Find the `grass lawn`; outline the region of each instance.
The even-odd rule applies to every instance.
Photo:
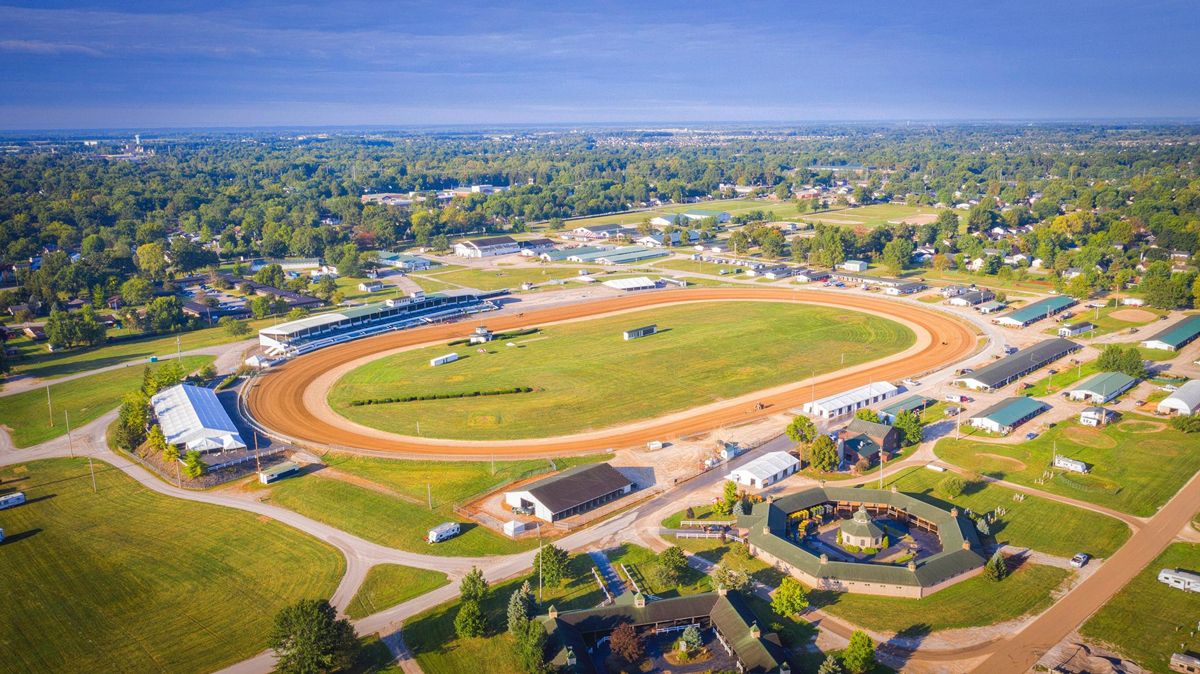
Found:
[[[1048,275],[1031,272],[1025,280],[1012,279],[1005,281],[995,276],[990,276],[983,274],[973,274],[950,270],[940,271],[929,268],[923,268],[906,272],[900,275],[902,278],[923,277],[929,282],[940,282],[947,285],[959,285],[968,286],[973,283],[979,286],[994,290],[1017,291],[1024,291],[1044,294],[1054,289],[1055,285]]]
[[[680,528],[682,520],[696,521],[712,519],[719,520],[737,519],[734,516],[718,518],[713,511],[713,506],[709,505],[691,507],[692,516],[688,516],[687,509],[683,510],[668,517],[661,521],[661,527],[669,529],[675,529]]]
[[[491,475],[489,462],[421,462],[331,455],[327,458],[332,468],[352,475],[359,483],[312,474],[278,483],[271,488],[269,499],[274,503],[380,544],[404,550],[447,556],[468,556],[515,553],[537,547],[537,538],[514,540],[472,522],[466,522],[452,511],[454,504],[512,479],[548,471],[548,461],[497,462],[496,476]],[[459,536],[435,545],[426,544],[423,540],[430,528],[449,521],[459,521],[463,530]],[[556,460],[559,469],[582,463],[604,460],[605,454],[579,458],[572,461]],[[429,509],[427,488],[433,493],[433,510]]]
[[[0,566],[6,575],[0,590],[0,648],[4,653],[4,672],[211,672],[250,657],[264,649],[275,612],[300,598],[330,598],[345,568],[343,557],[333,548],[274,521],[236,510],[179,500],[151,492],[105,462],[95,462],[98,495],[94,493],[86,459],[53,459],[0,469],[1,491],[23,490],[31,502],[4,512],[3,523],[8,539],[0,548]]]
[[[810,623],[795,616],[780,616],[772,610],[770,602],[753,595],[743,595],[756,617],[758,623],[765,633],[773,632],[779,635],[783,646],[792,650],[791,662],[799,668],[792,671],[801,672],[816,672],[829,654],[835,656],[840,662],[842,651],[838,650],[825,652],[807,649],[817,636],[817,629]],[[873,667],[864,674],[890,674],[895,671],[876,661]]]
[[[449,348],[411,350],[363,365],[342,377],[327,398],[337,412],[358,423],[396,433],[416,434],[418,420],[424,436],[470,440],[492,440],[558,436],[651,418],[801,379],[840,368],[842,353],[847,367],[900,351],[914,343],[914,333],[897,323],[864,314],[825,307],[765,302],[725,302],[681,305],[644,310],[618,316],[552,326],[535,335],[516,339],[519,349],[493,345],[485,356],[476,354],[474,348],[456,348],[461,360],[432,369],[429,357],[450,352]],[[350,400],[509,388],[518,386],[536,387],[531,393],[348,407]],[[652,323],[661,326],[659,335],[623,342],[621,331]]]
[[[66,434],[64,412],[69,413],[72,428],[77,429],[117,407],[126,393],[140,386],[145,366],[157,369],[157,365],[140,365],[103,373],[99,373],[49,386],[51,404],[54,414],[54,425],[50,426],[46,387],[36,388],[0,399],[0,421],[10,432],[15,446],[21,448],[32,446]],[[211,356],[186,356],[183,360],[185,371],[192,372],[215,359]]]
[[[493,586],[481,606],[489,624],[488,636],[470,639],[458,639],[453,624],[461,602],[457,599],[408,619],[403,626],[404,639],[425,674],[459,674],[465,672],[486,672],[490,674],[517,674],[522,671],[515,655],[513,639],[507,634],[506,615],[507,604],[512,593],[528,579],[536,594],[538,582],[537,575],[521,577]],[[594,566],[587,554],[573,555],[570,561],[572,579],[559,588],[545,588],[539,611],[544,612],[551,604],[561,611],[595,607],[605,598],[590,571]]]
[[[1031,388],[1016,390],[1020,394],[1033,397],[1040,397],[1059,392],[1099,372],[1098,361],[1089,361],[1076,366],[1071,366],[1068,360],[1053,368],[1058,371],[1034,383]]]
[[[885,488],[895,483],[900,490],[945,509],[955,506],[979,513],[994,511],[998,506],[1007,509],[1007,513],[991,526],[992,538],[1020,547],[1026,547],[1057,556],[1069,557],[1081,551],[1102,559],[1108,557],[1131,536],[1128,527],[1119,520],[1102,514],[1034,496],[1027,496],[1024,501],[1013,501],[1013,491],[999,486],[978,482],[971,483],[962,495],[952,501],[944,500],[937,495],[936,484],[946,476],[919,466],[900,471],[885,478]]]
[[[725,271],[727,276],[744,278],[744,274],[738,274],[735,270],[744,270],[744,268],[707,262],[678,259],[669,259],[658,263],[653,266],[659,269],[685,271],[716,276],[720,275],[721,271]]]
[[[1081,629],[1081,634],[1090,640],[1100,641],[1152,672],[1167,674],[1170,655],[1175,652],[1183,653],[1200,651],[1200,633],[1196,632],[1196,616],[1200,614],[1200,595],[1172,588],[1155,580],[1162,568],[1177,568],[1194,572],[1200,569],[1200,546],[1184,543],[1174,543],[1106,603]]]
[[[503,289],[519,289],[524,282],[539,284],[555,279],[563,279],[578,276],[578,269],[548,266],[542,268],[533,267],[512,268],[508,267],[482,268],[472,268],[440,274],[433,278],[437,280],[474,288],[485,292]]]
[[[733,541],[722,542],[718,539],[696,539],[667,536],[665,538],[686,551],[715,564],[724,564],[733,569],[748,573],[757,581],[771,587],[777,587],[785,576],[783,572],[770,566],[754,557],[740,558],[736,555],[730,554],[733,549]]]
[[[1144,360],[1159,362],[1172,360],[1180,354],[1180,351],[1173,351],[1161,349],[1154,349],[1138,347],[1139,353]]]
[[[1168,315],[1167,311],[1146,307],[1131,307],[1118,305],[1114,307],[1103,307],[1098,310],[1081,307],[1076,312],[1076,317],[1071,319],[1071,323],[1088,322],[1096,326],[1096,330],[1086,333],[1081,337],[1088,338],[1101,336],[1153,323],[1159,316]],[[1137,321],[1120,320],[1112,317],[1113,312],[1134,309],[1154,315],[1149,320]],[[1058,326],[1042,331],[1046,334],[1056,335]]]
[[[35,342],[25,339],[11,343],[19,347],[21,355],[10,360],[14,374],[22,374],[38,378],[52,379],[159,355],[162,360],[177,353],[176,338],[180,339],[179,349],[183,351],[221,345],[252,338],[259,329],[272,324],[272,318],[257,321],[250,321],[251,333],[244,337],[233,338],[228,335],[223,328],[215,327],[183,333],[158,336],[141,340],[51,353],[47,351],[44,342]]]
[[[1099,429],[1085,427],[1072,420],[1060,423],[1033,441],[1010,445],[944,439],[935,446],[937,455],[954,464],[997,478],[1097,504],[1139,516],[1151,516],[1175,494],[1200,467],[1200,445],[1194,437],[1169,428],[1160,421],[1127,413],[1121,422]],[[1051,466],[1055,444],[1060,455],[1086,462],[1092,467],[1087,475],[1059,475],[1043,484],[1034,484]]]
[[[372,567],[346,610],[347,616],[356,620],[392,607],[443,586],[450,582],[446,575],[438,572],[392,564],[381,564]]]
[[[708,592],[714,589],[709,576],[690,567],[683,571],[678,584],[672,587],[658,585],[654,579],[658,556],[651,550],[641,546],[625,543],[612,550],[605,551],[605,555],[621,577],[628,582],[629,578],[621,568],[623,563],[633,575],[639,589],[645,593],[663,598],[667,598]],[[633,592],[633,587],[629,585],[629,590]]]
[[[429,293],[439,292],[449,290],[458,289],[458,286],[447,283],[428,277],[410,275],[410,279],[418,285],[424,292]]]
[[[1015,619],[1025,615],[1039,613],[1052,605],[1051,593],[1072,575],[1070,571],[1058,567],[1039,565],[1025,565],[1000,582],[994,582],[979,576],[960,582],[921,599],[877,596],[809,590],[810,605],[869,630],[893,633],[902,633],[910,637],[941,630],[989,625]]]

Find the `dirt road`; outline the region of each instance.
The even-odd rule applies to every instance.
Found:
[[[294,443],[319,448],[337,447],[385,452],[399,456],[454,459],[490,457],[558,456],[637,446],[653,440],[675,437],[757,418],[806,403],[813,396],[822,397],[873,381],[894,380],[927,372],[970,354],[976,347],[977,337],[965,323],[913,304],[854,294],[768,288],[710,288],[641,294],[515,314],[488,316],[488,328],[499,331],[579,319],[641,308],[696,301],[745,300],[791,301],[865,311],[886,317],[910,327],[918,334],[918,345],[901,355],[819,378],[814,388],[808,380],[775,389],[758,399],[766,408],[752,413],[741,399],[671,416],[654,423],[613,428],[573,438],[553,438],[490,443],[452,441],[367,432],[351,428],[349,422],[333,423],[305,402],[305,394],[324,373],[356,359],[392,349],[465,337],[474,326],[464,323],[441,325],[382,335],[320,350],[297,358],[261,376],[246,397],[250,411],[259,424]]]

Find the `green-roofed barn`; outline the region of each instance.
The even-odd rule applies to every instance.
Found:
[[[970,417],[967,422],[973,426],[995,433],[1006,435],[1010,433],[1018,426],[1049,409],[1049,405],[1029,397],[1014,397],[1005,399]]]
[[[978,574],[986,560],[974,525],[954,509],[946,510],[913,495],[892,491],[829,486],[810,489],[752,506],[751,514],[739,516],[737,526],[757,558],[813,588],[833,591],[916,598],[925,596]],[[795,542],[790,523],[794,523],[793,514],[818,508],[846,518],[862,508],[875,519],[886,519],[902,523],[910,529],[937,534],[942,550],[924,557],[917,557],[904,566],[866,562],[836,561],[823,554],[819,556]]]
[[[1031,324],[1057,314],[1066,309],[1077,304],[1076,300],[1066,296],[1053,296],[1030,304],[1009,314],[996,318],[993,323],[1007,327],[1023,328]]]
[[[1094,404],[1103,404],[1112,400],[1133,387],[1137,383],[1134,378],[1120,372],[1108,372],[1097,374],[1088,380],[1064,392],[1072,401],[1088,401]]]
[[[1200,337],[1200,314],[1184,318],[1184,319],[1172,326],[1162,331],[1145,341],[1141,342],[1141,346],[1148,348],[1176,351]]]
[[[881,548],[884,533],[883,529],[873,522],[871,514],[866,510],[865,506],[860,506],[851,519],[845,520],[839,525],[839,530],[842,544],[862,548]]]
[[[888,424],[894,424],[896,417],[905,412],[910,412],[919,413],[936,402],[934,400],[918,395],[912,395],[882,408],[877,414],[881,421]]]

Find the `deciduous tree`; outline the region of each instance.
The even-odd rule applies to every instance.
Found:
[[[335,609],[325,600],[305,599],[284,608],[276,614],[273,628],[268,644],[275,652],[277,658],[275,670],[281,674],[325,674],[348,669],[353,663],[361,646],[354,629],[347,619],[337,619]]]
[[[774,612],[782,616],[789,616],[800,612],[809,605],[805,589],[794,579],[786,576],[781,582],[772,598],[772,608]]]

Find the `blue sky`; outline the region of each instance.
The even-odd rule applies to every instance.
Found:
[[[0,129],[354,125],[960,119],[1200,118],[1200,7],[1194,0],[1055,2],[906,2],[869,0],[843,3],[594,0],[590,2],[344,2],[335,4],[261,1],[146,2],[0,1]]]

